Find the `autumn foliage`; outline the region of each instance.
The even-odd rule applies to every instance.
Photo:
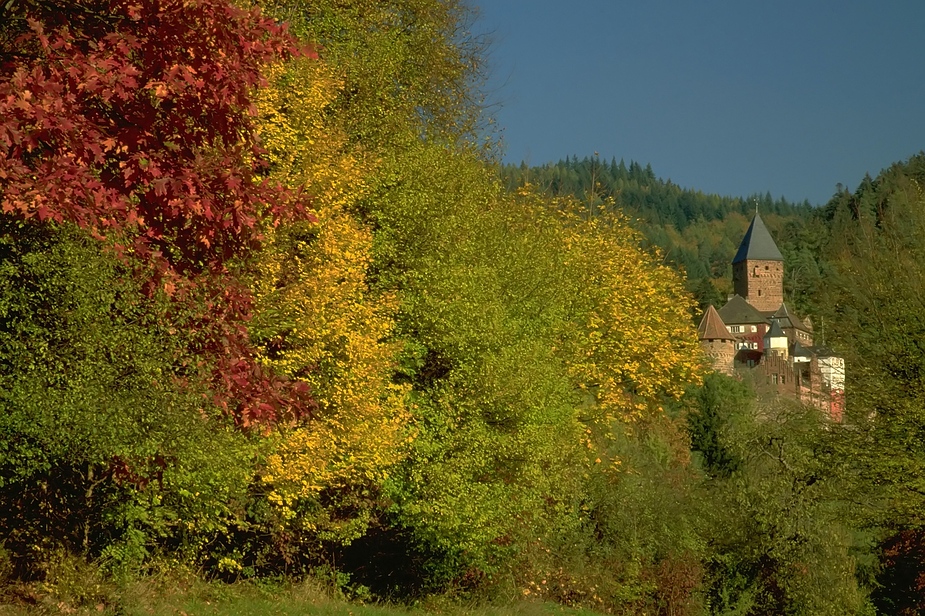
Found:
[[[148,277],[147,294],[159,287],[176,299],[179,309],[200,311],[186,323],[200,332],[191,342],[196,352],[215,364],[216,399],[244,425],[274,420],[295,408],[307,413],[304,389],[293,389],[256,365],[243,326],[251,311],[249,293],[226,268],[226,261],[254,247],[265,219],[300,218],[305,208],[284,189],[259,178],[262,155],[254,133],[252,93],[263,81],[261,65],[302,51],[276,22],[222,0],[189,2],[100,1],[75,3],[16,2],[6,5],[7,18],[18,27],[5,35],[0,72],[0,196],[3,213],[57,223],[74,223],[140,263],[139,274]]]
[[[597,536],[621,525],[623,510],[651,516],[655,501],[630,490],[648,459],[633,444],[645,437],[668,448],[656,473],[688,478],[683,434],[663,408],[701,377],[702,366],[681,278],[640,247],[640,237],[624,218],[584,219],[574,201],[550,199],[528,187],[513,195],[502,189],[488,149],[479,145],[475,47],[461,38],[462,4],[431,0],[266,2],[274,20],[230,0],[14,0],[1,9],[14,26],[0,35],[0,280],[0,329],[0,432],[11,446],[0,450],[0,520],[23,571],[37,576],[55,549],[79,553],[116,571],[138,571],[157,558],[173,558],[225,577],[301,572],[378,555],[375,566],[357,565],[356,579],[382,593],[396,571],[410,580],[403,591],[488,585],[501,578],[530,591],[559,557],[574,569],[556,572],[555,599],[598,606],[652,605],[650,578],[687,577],[679,605],[697,583],[692,544],[666,534],[641,547],[613,541],[601,557]],[[618,584],[585,583],[576,572],[587,566],[604,572],[615,562],[622,566]],[[617,586],[633,589],[642,598],[622,599]],[[686,498],[683,488],[671,488],[666,497]]]
[[[350,148],[343,130],[325,118],[344,83],[320,61],[299,60],[270,69],[271,85],[259,95],[260,121],[272,178],[312,193],[313,220],[268,229],[264,250],[257,256],[255,278],[256,316],[251,325],[252,337],[262,345],[260,364],[309,386],[318,404],[311,420],[284,427],[269,444],[263,481],[270,487],[269,499],[287,529],[311,538],[347,542],[364,534],[390,467],[403,458],[411,432],[405,398],[408,387],[390,381],[401,345],[392,338],[398,299],[392,294],[370,290],[366,274],[372,264],[373,232],[354,215],[358,202],[369,194],[369,177],[375,168],[361,148]]]
[[[287,204],[284,192],[253,180],[260,153],[253,138],[251,91],[262,82],[260,65],[295,52],[295,43],[272,21],[222,0],[168,1],[102,0],[76,3],[12,3],[12,19],[25,25],[4,51],[0,92],[0,183],[3,212],[58,222],[70,221],[99,234],[128,234],[145,257],[158,248],[172,265],[197,268],[227,258],[252,241],[266,209],[279,216]]]

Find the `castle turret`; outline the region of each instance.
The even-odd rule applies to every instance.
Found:
[[[715,370],[728,375],[733,374],[734,364],[734,359],[736,351],[735,345],[736,339],[728,330],[715,308],[711,305],[707,309],[698,328],[698,332],[701,345],[705,353],[710,359]]]
[[[734,291],[761,312],[772,313],[783,303],[783,257],[760,216],[756,213],[732,262]]]
[[[766,355],[773,356],[777,356],[787,360],[789,349],[789,341],[780,324],[777,319],[772,319],[771,325],[764,337],[764,351]]]

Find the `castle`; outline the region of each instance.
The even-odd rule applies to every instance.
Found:
[[[734,293],[719,311],[712,306],[707,309],[698,328],[701,345],[717,371],[730,375],[751,375],[759,392],[765,395],[776,395],[791,398],[824,411],[834,420],[841,422],[844,404],[845,361],[823,346],[814,346],[813,326],[809,318],[801,319],[787,308],[783,296],[784,259],[757,211],[732,262]]]

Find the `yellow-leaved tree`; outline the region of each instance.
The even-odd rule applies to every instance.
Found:
[[[280,527],[312,540],[348,542],[364,533],[381,484],[393,464],[402,458],[410,435],[404,400],[407,388],[390,383],[397,345],[388,341],[393,330],[394,297],[371,292],[367,283],[372,243],[371,231],[350,211],[358,199],[368,194],[366,179],[374,167],[362,151],[347,146],[347,139],[326,117],[326,110],[342,85],[333,71],[320,61],[302,59],[270,69],[271,86],[262,92],[259,106],[263,138],[274,178],[311,193],[316,221],[295,223],[268,230],[254,285],[258,304],[251,334],[263,344],[262,360],[276,371],[308,383],[319,405],[313,419],[283,428],[270,437],[263,478]]]
[[[648,254],[640,248],[642,237],[621,214],[587,220],[566,215],[565,250],[575,286],[572,297],[574,336],[570,336],[572,359],[569,363],[570,374],[577,384],[593,393],[599,418],[606,421],[639,419],[662,410],[661,400],[680,398],[689,385],[701,382],[703,360],[695,330],[691,327],[690,315],[697,302],[684,289],[682,277],[674,270],[656,261],[657,255]]]

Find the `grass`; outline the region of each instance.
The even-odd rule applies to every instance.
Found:
[[[598,616],[596,612],[565,607],[550,603],[521,601],[500,605],[455,602],[440,596],[415,607],[351,603],[337,598],[319,582],[309,581],[296,584],[276,584],[244,582],[233,584],[203,581],[192,576],[162,575],[129,583],[120,588],[112,585],[106,588],[95,587],[95,593],[87,593],[75,588],[33,586],[10,588],[0,598],[0,616],[30,616],[36,614],[64,614],[70,616],[294,616],[312,615],[323,616],[561,616]]]

